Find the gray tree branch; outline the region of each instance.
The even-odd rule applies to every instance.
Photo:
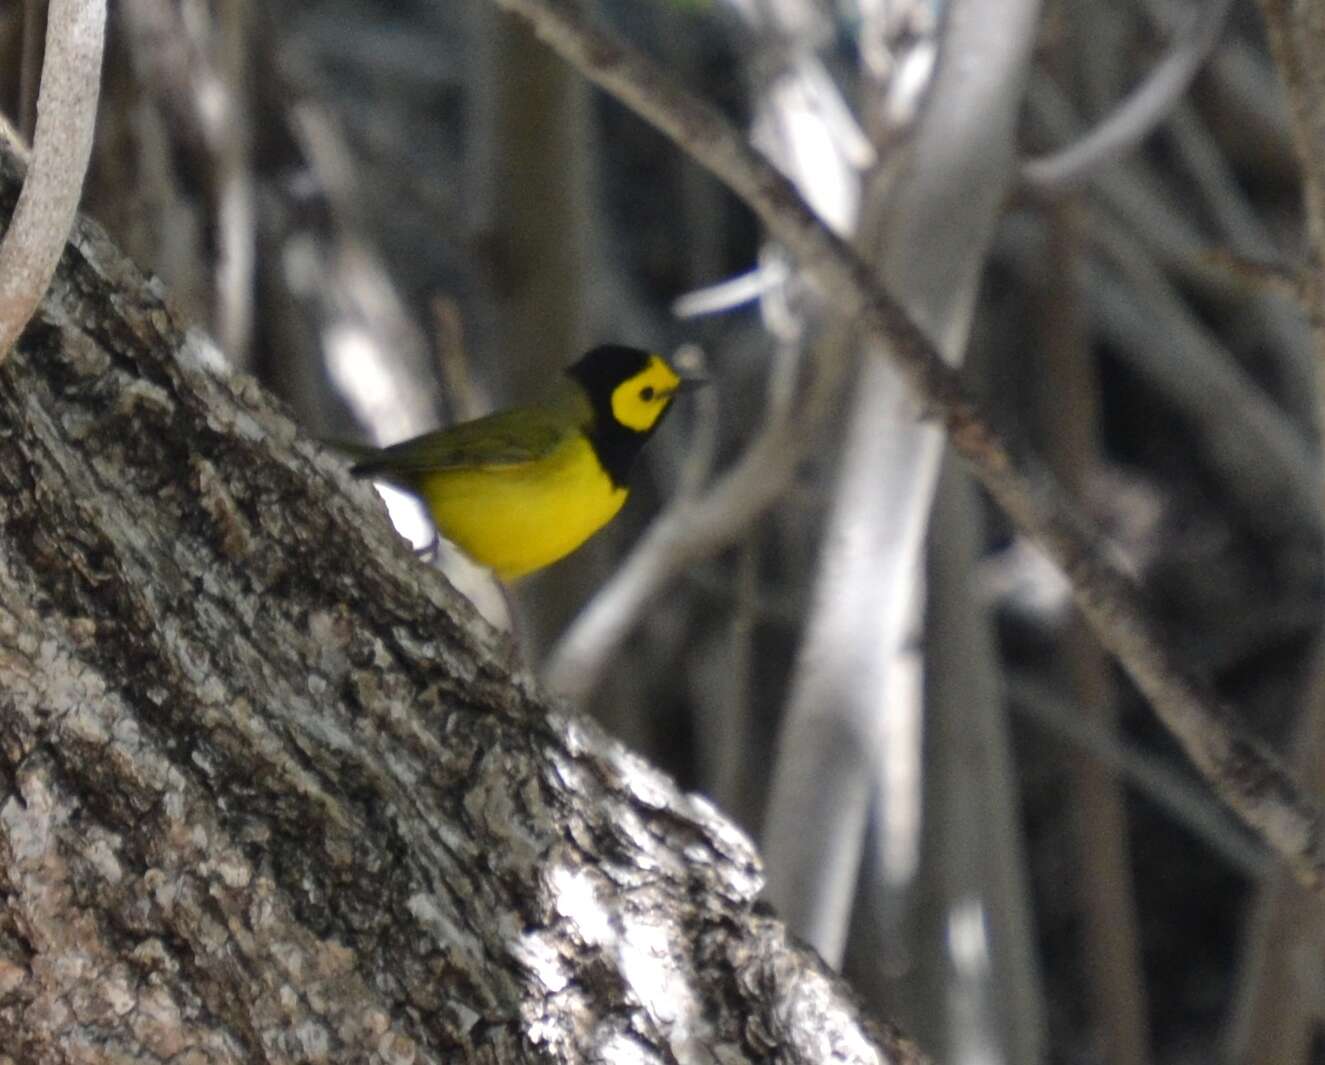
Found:
[[[29,320],[53,275],[76,214],[91,152],[99,92],[106,17],[106,0],[52,0],[48,10],[46,50],[36,105],[37,113],[31,158],[23,192],[0,247],[0,361],[4,357]]]

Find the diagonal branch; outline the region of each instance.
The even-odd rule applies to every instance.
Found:
[[[1319,889],[1325,874],[1325,839],[1321,839],[1321,811],[1265,748],[1238,730],[1227,707],[1186,665],[1149,613],[1134,582],[1108,558],[1097,537],[1044,466],[994,427],[967,395],[958,376],[901,307],[876,285],[870,267],[818,220],[793,187],[717,111],[679,86],[645,56],[590,22],[577,7],[555,0],[492,0],[527,21],[540,37],[586,76],[657,127],[738,194],[792,252],[844,315],[857,317],[863,330],[882,344],[927,408],[946,425],[952,444],[1019,529],[1034,539],[1068,576],[1077,603],[1102,642],[1120,661],[1191,759],[1225,801],[1256,830],[1307,885]]]

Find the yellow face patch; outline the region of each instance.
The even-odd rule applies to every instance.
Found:
[[[651,429],[666,410],[680,384],[679,376],[659,356],[651,356],[645,368],[616,387],[611,394],[611,407],[614,418],[625,427],[642,433]]]

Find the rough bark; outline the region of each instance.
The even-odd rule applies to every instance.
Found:
[[[0,1063],[90,1061],[883,1061],[920,1060],[894,1030],[865,1018],[844,986],[754,901],[761,881],[757,858],[738,830],[580,719],[558,715],[535,689],[509,675],[501,640],[375,516],[368,487],[356,488],[254,383],[225,369],[91,223],[80,222],[41,310],[0,372]],[[0,150],[0,219],[10,216],[20,183],[14,158]]]

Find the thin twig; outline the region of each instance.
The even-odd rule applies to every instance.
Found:
[[[1092,263],[1097,282],[1092,289],[1103,298],[1118,293],[1111,319],[1101,324],[1124,357],[1194,424],[1203,460],[1219,469],[1222,481],[1256,527],[1269,531],[1281,531],[1288,522],[1307,530],[1320,528],[1321,459],[1311,443],[1189,308],[1160,269],[1126,230],[1105,219],[1093,218],[1089,236],[1096,252],[1108,259],[1117,276]]]
[[[1306,885],[1319,889],[1325,876],[1325,836],[1321,811],[1266,748],[1240,732],[1228,707],[1188,668],[1142,602],[1137,587],[1099,548],[1096,535],[1042,464],[997,431],[968,396],[958,376],[901,307],[876,285],[873,270],[820,222],[791,185],[714,109],[685,91],[642,54],[591,23],[578,7],[548,0],[492,0],[527,21],[550,46],[608,92],[660,129],[740,196],[791,251],[839,309],[886,349],[926,407],[947,426],[950,441],[1015,524],[1063,568],[1081,609],[1104,644],[1118,658],[1191,759],[1225,801],[1258,832]]]
[[[1091,179],[1098,170],[1130,153],[1172,110],[1219,39],[1232,0],[1206,0],[1168,52],[1143,83],[1097,126],[1079,141],[1051,155],[1027,161],[1022,166],[1022,179],[1035,191],[1046,194],[1060,194],[1079,187]]]
[[[37,105],[38,111],[30,166],[11,223],[0,246],[0,362],[4,359],[36,309],[51,280],[74,221],[91,152],[99,91],[106,13],[105,0],[52,0],[48,13],[46,51]]]
[[[1013,675],[1006,681],[1005,693],[1013,710],[1096,759],[1160,809],[1235,869],[1254,880],[1263,879],[1273,867],[1269,863],[1267,854],[1234,825],[1200,786],[1189,782],[1162,759],[1123,741],[1115,732],[1103,729],[1075,706],[1040,683],[1023,676]]]
[[[1143,239],[1155,257],[1166,265],[1179,258],[1193,256],[1209,243],[1192,221],[1184,215],[1172,197],[1135,158],[1129,166],[1105,168],[1099,171],[1092,190],[1100,202],[1130,222],[1132,229]],[[1076,134],[1082,124],[1075,105],[1051,77],[1041,75],[1030,78],[1026,98],[1026,116],[1035,135],[1064,141]]]
[[[1227,247],[1214,246],[1201,253],[1200,262],[1222,271],[1248,288],[1270,292],[1287,297],[1300,304],[1305,304],[1309,294],[1310,276],[1305,269],[1278,262],[1249,258]]]
[[[1100,172],[1093,188],[1100,205],[1123,221],[1124,227],[1164,271],[1203,296],[1228,299],[1228,274],[1211,268],[1202,257],[1210,243],[1172,194],[1139,159],[1127,166],[1109,168]],[[1308,393],[1316,359],[1302,347],[1300,327],[1291,308],[1249,307],[1262,342],[1273,352],[1276,363],[1283,366],[1287,380],[1296,380],[1295,393]],[[1058,86],[1046,76],[1032,78],[1028,92],[1026,114],[1040,134],[1063,142],[1081,125],[1073,105]],[[1210,69],[1231,80],[1226,93],[1241,87],[1248,103],[1256,94],[1251,91],[1262,83],[1254,72],[1245,69],[1254,65],[1235,37],[1217,51]],[[1316,401],[1300,400],[1299,406]],[[1268,130],[1264,136],[1274,139]]]
[[[1196,106],[1191,101],[1182,101],[1174,108],[1168,124],[1168,130],[1181,162],[1193,181],[1195,189],[1208,208],[1212,218],[1227,240],[1243,255],[1269,260],[1278,257],[1276,242],[1254,208],[1228,157],[1211,132]]]

